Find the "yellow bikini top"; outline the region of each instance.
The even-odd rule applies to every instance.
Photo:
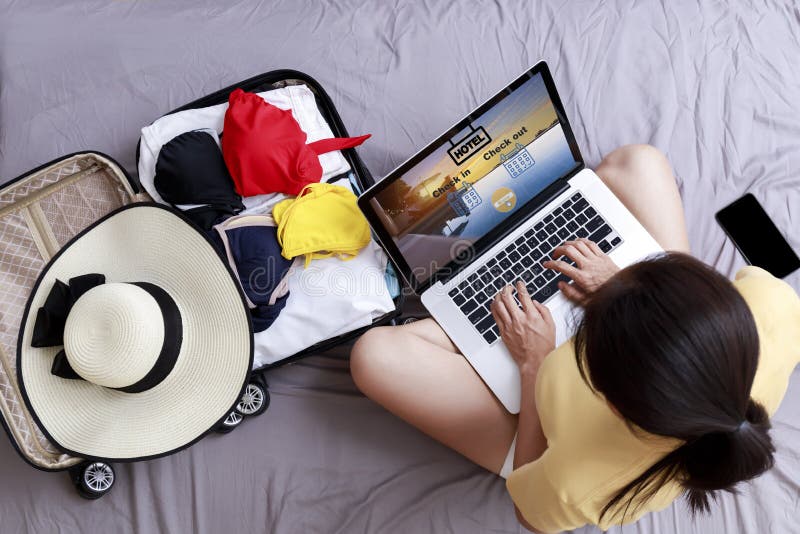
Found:
[[[274,206],[272,215],[277,224],[277,238],[282,248],[282,254],[287,260],[304,254],[306,268],[311,260],[336,256],[343,260],[353,259],[371,240],[369,225],[357,205],[356,196],[345,187],[322,183],[312,183],[305,186],[295,198],[283,200]]]

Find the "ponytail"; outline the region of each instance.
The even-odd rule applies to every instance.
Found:
[[[674,450],[619,491],[602,510],[601,517],[625,500],[625,505],[621,520],[635,500],[641,504],[653,497],[661,487],[670,482],[676,482],[686,489],[686,497],[692,511],[707,511],[718,490],[736,493],[735,485],[740,482],[750,480],[772,468],[774,461],[773,454],[775,450],[769,433],[770,425],[766,410],[758,403],[750,398],[747,408],[746,418],[737,424],[719,425],[725,429],[704,434]]]
[[[709,499],[715,490],[723,490],[735,493],[735,484],[755,478],[772,467],[774,462],[773,454],[775,449],[769,434],[770,424],[766,410],[751,398],[748,403],[746,418],[733,428],[723,432],[711,432],[682,447],[682,471],[685,475],[681,483],[687,490],[687,498],[692,509],[705,511],[709,510]]]

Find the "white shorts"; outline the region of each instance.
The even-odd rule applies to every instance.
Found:
[[[514,457],[515,453],[516,443],[517,436],[515,435],[502,467],[499,474],[502,478],[507,479],[513,470]]]

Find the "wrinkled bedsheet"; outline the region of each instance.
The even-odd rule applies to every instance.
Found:
[[[119,1],[32,2],[1,0],[0,5],[0,182],[59,156],[88,148],[105,152],[135,172],[135,147],[140,128],[174,107],[251,75],[279,68],[294,68],[314,76],[328,89],[351,132],[374,134],[359,151],[376,177],[386,173],[541,57],[549,62],[584,156],[592,166],[619,144],[651,142],[667,154],[680,181],[693,252],[731,276],[743,262],[712,218],[716,210],[747,191],[755,193],[796,250],[800,250],[800,67],[800,11],[793,2],[731,2],[729,6],[709,1],[555,1],[313,0],[131,2]],[[211,436],[177,455],[149,462],[117,466],[118,482],[109,495],[94,503],[76,496],[65,475],[39,472],[22,462],[5,438],[0,439],[0,517],[3,532],[107,532],[438,533],[521,532],[502,481],[459,457],[371,403],[353,388],[343,348],[269,373],[272,408],[226,436]],[[777,467],[737,495],[723,495],[711,513],[692,521],[683,502],[614,533],[797,532],[800,501],[800,374],[795,372],[787,397],[774,420]],[[800,274],[788,280],[800,290]]]

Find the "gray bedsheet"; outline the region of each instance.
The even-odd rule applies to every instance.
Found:
[[[394,1],[309,0],[132,2],[126,1],[26,2],[0,1],[0,182],[60,155],[89,148],[106,152],[132,171],[139,129],[169,109],[256,73],[286,67],[306,71],[327,87],[352,134],[371,132],[374,137],[359,150],[375,175],[383,175],[539,58],[548,59],[585,158],[594,166],[606,152],[624,143],[648,142],[666,152],[680,180],[693,252],[730,275],[743,263],[712,218],[715,210],[748,190],[756,194],[795,248],[800,251],[800,68],[800,12],[793,2],[762,1],[749,8],[745,2],[623,1]],[[39,472],[24,464],[6,439],[0,439],[0,531],[5,532],[285,532],[520,532],[502,482],[404,424],[357,393],[350,379],[344,349],[269,373],[273,407],[227,436],[212,436],[173,457],[118,467],[119,483],[100,502],[84,502],[72,490],[65,475]],[[723,495],[711,514],[692,522],[682,502],[618,532],[797,532],[800,499],[800,373],[796,372],[784,403],[774,420],[778,466],[736,496]],[[800,289],[797,273],[789,281]]]

